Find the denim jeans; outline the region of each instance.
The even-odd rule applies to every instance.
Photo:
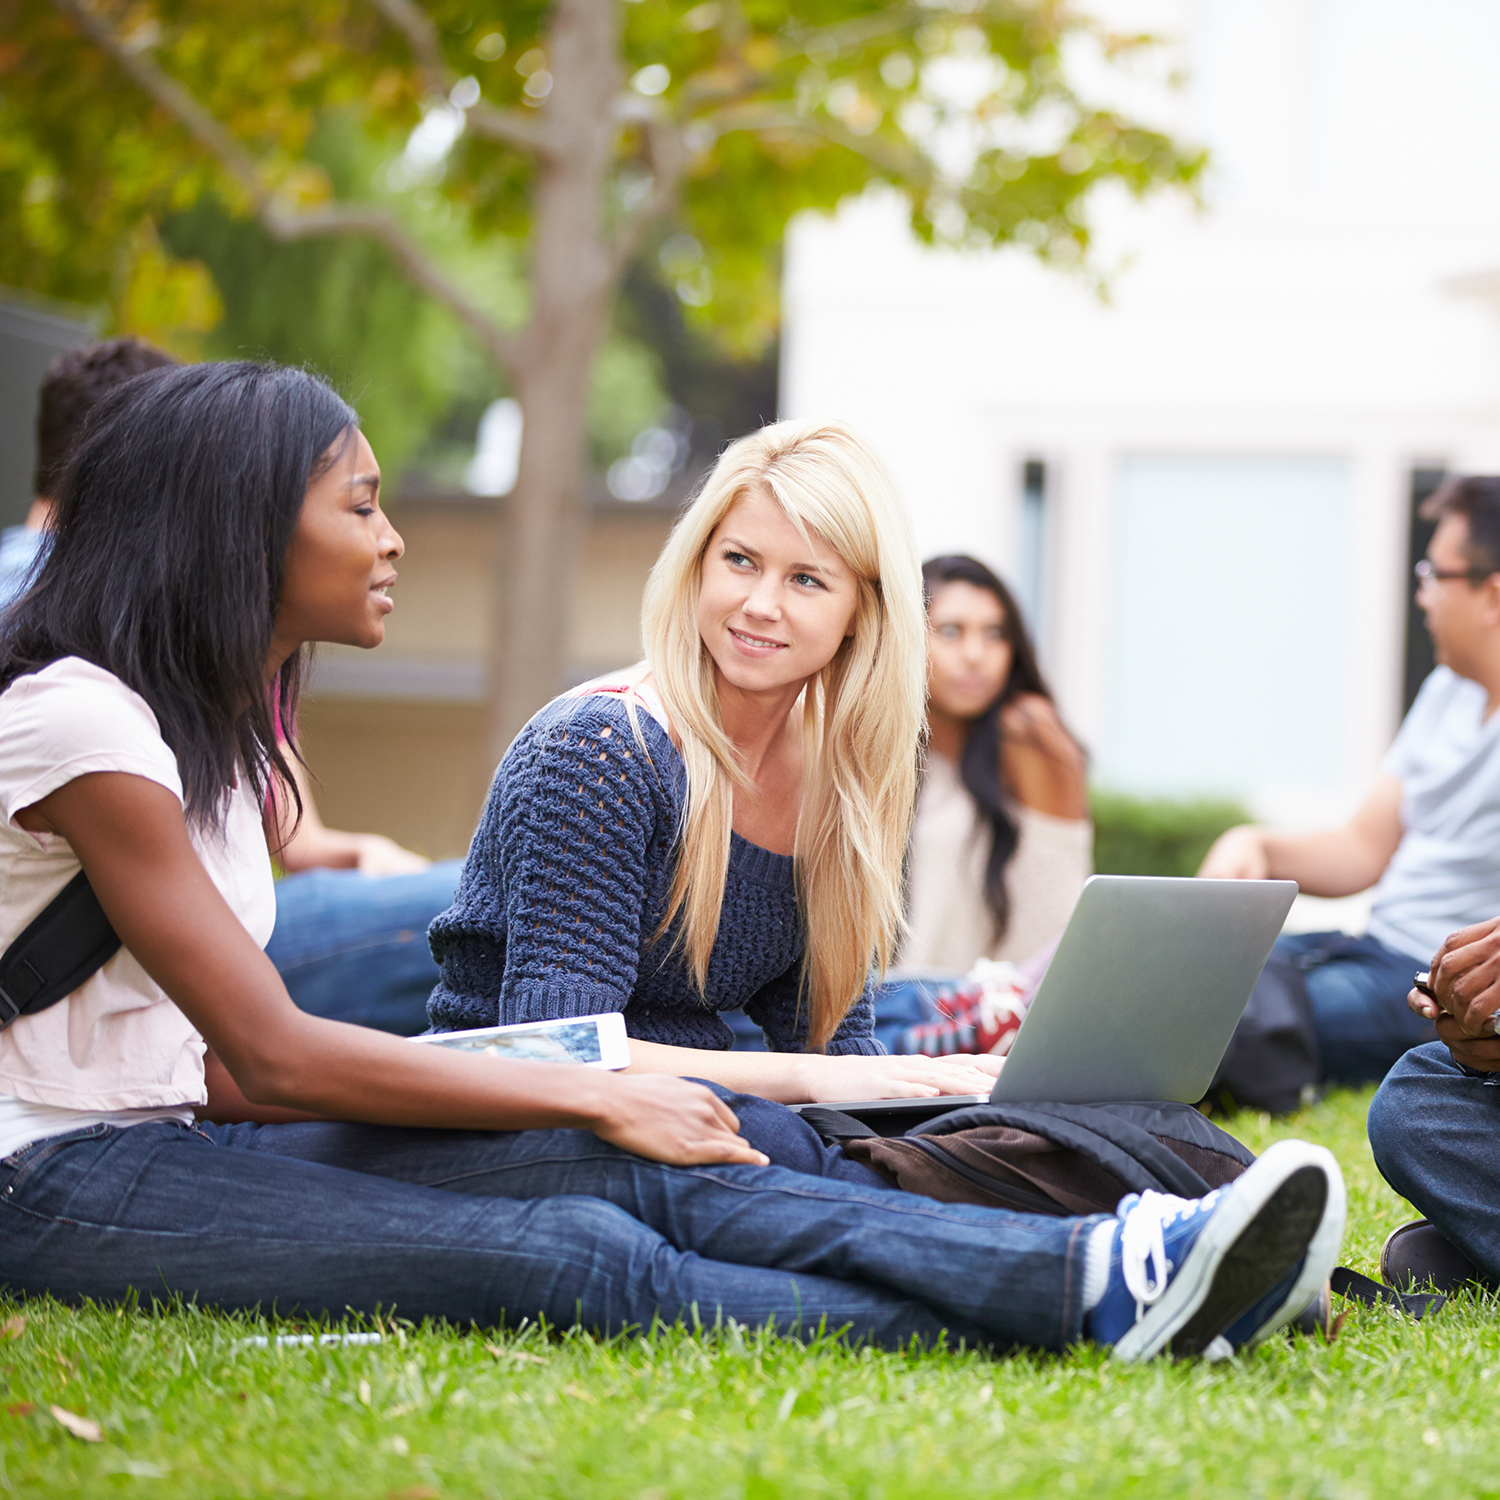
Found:
[[[463,862],[451,859],[414,874],[373,877],[349,870],[316,869],[288,876],[277,884],[277,924],[266,949],[298,1007],[313,1014],[409,1036],[428,1029],[426,1002],[440,975],[426,938],[428,924],[451,904]]]
[[[1286,935],[1277,940],[1274,952],[1306,964],[1305,979],[1325,1080],[1352,1085],[1380,1080],[1409,1049],[1436,1039],[1433,1025],[1409,1010],[1405,1001],[1415,972],[1426,968],[1429,960],[1400,953],[1369,936],[1353,937],[1335,932]]]
[[[1495,1148],[1500,1135],[1500,1074],[1479,1074],[1458,1064],[1440,1041],[1408,1051],[1393,1067],[1373,1099],[1368,1116],[1369,1139],[1376,1164],[1388,1183],[1488,1275],[1500,1280],[1500,1157]]]
[[[727,1318],[811,1336],[821,1323],[885,1347],[948,1335],[980,1344],[1063,1348],[1082,1337],[1082,1258],[1095,1218],[1063,1219],[957,1205],[771,1167],[669,1167],[633,1156],[584,1131],[458,1132],[325,1123],[191,1128],[157,1123],[125,1128],[95,1126],[35,1143],[0,1162],[0,1271],[9,1290],[71,1299],[182,1294],[206,1304],[340,1315],[347,1309],[495,1325],[539,1317],[608,1334],[662,1320]]]

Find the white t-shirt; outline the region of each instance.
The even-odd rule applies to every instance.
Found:
[[[190,1106],[206,1102],[203,1038],[124,947],[67,999],[36,1015],[20,1017],[0,1035],[0,1156],[28,1141],[107,1118],[114,1124],[142,1118],[190,1118]],[[72,656],[15,681],[0,697],[0,949],[7,947],[81,867],[71,847],[60,835],[27,832],[14,822],[16,814],[84,773],[125,772],[156,782],[183,798],[177,763],[147,703],[111,673]],[[215,885],[256,942],[264,946],[275,923],[275,894],[258,804],[244,784],[229,797],[223,835],[189,826],[192,842]]]
[[[1481,686],[1440,665],[1425,681],[1382,767],[1401,782],[1401,841],[1376,888],[1367,933],[1390,947],[1425,963],[1452,931],[1500,915],[1500,712],[1485,720],[1487,693]]]

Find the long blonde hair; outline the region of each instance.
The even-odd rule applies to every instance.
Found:
[[[748,492],[767,491],[799,530],[817,533],[858,577],[853,631],[803,696],[804,780],[794,848],[798,895],[805,927],[803,982],[809,1047],[822,1049],[862,990],[873,958],[884,969],[902,928],[902,865],[916,792],[918,753],[925,712],[925,626],[919,565],[909,516],[889,470],[865,442],[838,422],[780,422],[740,439],[724,452],[700,494],[677,523],[649,578],[643,605],[643,635],[649,667],[687,767],[687,793],[673,885],[662,931],[681,914],[680,940],[700,993],[717,936],[730,850],[733,789],[751,785],[724,728],[715,683],[715,667],[695,622],[703,559],[712,534],[736,501]]]

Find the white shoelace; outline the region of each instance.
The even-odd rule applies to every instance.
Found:
[[[1168,1224],[1199,1210],[1203,1201],[1148,1190],[1140,1194],[1138,1202],[1127,1212],[1120,1229],[1121,1266],[1126,1288],[1135,1299],[1137,1320],[1144,1316],[1145,1308],[1158,1302],[1168,1286],[1172,1265],[1165,1251],[1164,1230]]]

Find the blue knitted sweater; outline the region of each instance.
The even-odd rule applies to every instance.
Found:
[[[428,934],[443,975],[427,1007],[435,1031],[621,1011],[631,1037],[704,1049],[729,1049],[733,1034],[716,1013],[743,1007],[775,1051],[803,1051],[807,1032],[798,1006],[804,938],[791,859],[733,836],[720,922],[702,996],[696,990],[672,929],[653,945],[669,896],[686,782],[685,767],[664,729],[645,711],[637,714],[648,753],[642,753],[624,704],[615,696],[595,695],[556,701],[532,718],[501,761],[451,909],[434,920]],[[885,1049],[873,1039],[873,1008],[868,985],[826,1046],[829,1054],[879,1054]]]

